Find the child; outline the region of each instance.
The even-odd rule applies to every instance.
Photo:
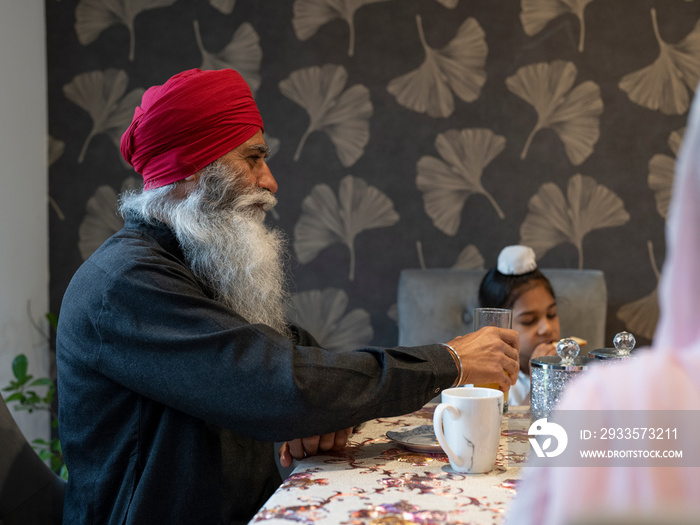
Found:
[[[497,266],[489,270],[481,282],[479,292],[479,302],[481,307],[505,308],[512,309],[512,328],[518,332],[520,340],[520,370],[517,383],[509,390],[509,405],[521,405],[530,403],[530,358],[556,354],[556,345],[551,344],[560,339],[560,325],[554,292],[550,283],[537,267],[534,251],[530,247],[516,245],[505,247],[499,255]]]

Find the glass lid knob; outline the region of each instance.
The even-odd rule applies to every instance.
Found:
[[[579,355],[580,348],[577,342],[572,339],[566,338],[560,340],[557,345],[557,352],[563,364],[573,364],[574,359]]]
[[[636,340],[634,336],[630,332],[623,331],[615,335],[613,342],[615,348],[618,354],[623,355],[629,355],[634,348],[636,344]]]

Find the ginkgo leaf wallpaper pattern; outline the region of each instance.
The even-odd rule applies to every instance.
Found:
[[[535,248],[541,267],[592,268],[604,270],[609,293],[607,339],[626,327],[643,343],[651,339],[658,314],[656,288],[665,253],[664,228],[675,161],[700,72],[700,0],[45,0],[48,32],[50,258],[52,311],[58,311],[64,290],[77,267],[123,222],[115,213],[118,193],[140,184],[140,177],[121,159],[117,143],[145,89],[186,68],[235,68],[248,80],[263,116],[267,140],[274,150],[268,164],[279,182],[279,204],[268,219],[289,236],[291,301],[289,316],[312,331],[327,347],[347,348],[363,344],[396,345],[396,288],[401,268],[481,268],[493,265],[502,246],[523,242]]]

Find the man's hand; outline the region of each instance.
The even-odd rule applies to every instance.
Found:
[[[457,337],[448,343],[459,355],[462,361],[463,371],[459,384],[497,383],[504,391],[517,382],[519,370],[519,336],[515,330],[492,327],[485,327],[475,332]]]
[[[340,431],[319,436],[314,436],[301,439],[297,439],[284,443],[279,450],[280,463],[282,467],[287,467],[291,466],[294,459],[302,459],[305,457],[315,455],[320,452],[325,452],[330,450],[339,451],[345,447],[348,439],[352,432],[354,427],[351,427]]]

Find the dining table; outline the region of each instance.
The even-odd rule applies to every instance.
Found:
[[[292,472],[249,523],[326,525],[335,524],[351,525],[452,524],[499,524],[503,522],[509,504],[516,493],[521,471],[529,451],[528,431],[531,418],[530,406],[511,406],[503,417],[499,446],[494,468],[486,474],[468,474],[454,471],[436,440],[424,440],[427,434],[432,435],[433,414],[437,404],[429,403],[418,411],[400,416],[375,419],[357,427],[343,451],[320,454],[300,460]]]

